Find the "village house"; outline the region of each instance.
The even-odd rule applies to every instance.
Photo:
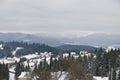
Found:
[[[91,57],[91,53],[87,52],[89,51],[84,50],[80,51],[81,58],[82,57],[86,56],[87,57]]]
[[[63,58],[69,57],[69,53],[63,53]]]
[[[70,56],[73,57],[77,56],[76,55],[76,52],[70,52]]]

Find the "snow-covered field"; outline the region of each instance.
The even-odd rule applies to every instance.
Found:
[[[10,75],[9,80],[15,80],[15,74],[13,73],[9,73],[9,77]]]
[[[9,80],[15,80],[15,69],[14,71],[15,67],[13,67],[9,69]]]
[[[108,77],[103,77],[93,76],[93,80],[108,80]]]

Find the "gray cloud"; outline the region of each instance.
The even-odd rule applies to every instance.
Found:
[[[120,6],[118,0],[1,0],[0,9],[0,30],[4,32],[5,31],[9,31],[20,32],[20,31],[32,33],[43,33],[47,35],[55,35],[68,36],[68,35],[79,36],[81,34],[86,34],[100,32],[105,33],[109,33],[120,34],[119,30],[120,24]]]

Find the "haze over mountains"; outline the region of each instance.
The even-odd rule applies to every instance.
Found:
[[[119,47],[120,41],[120,35],[116,35],[100,34],[92,34],[87,36],[83,36],[78,38],[79,37],[69,37],[71,36],[65,37],[61,37],[57,36],[59,37],[54,37],[41,35],[31,34],[15,33],[0,33],[0,41],[6,41],[4,42],[11,41],[20,41],[31,42],[45,44],[52,46],[58,46],[67,44],[76,45],[86,45],[97,46],[101,47],[105,46],[104,47],[108,46],[112,46]]]

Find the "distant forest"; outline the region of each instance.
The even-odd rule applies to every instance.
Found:
[[[2,45],[3,49],[0,49],[0,58],[5,56],[8,57],[12,57],[13,55],[12,56],[12,51],[16,50],[16,47],[23,47],[23,49],[19,50],[16,52],[16,56],[18,56],[30,54],[34,54],[36,52],[40,53],[41,52],[45,52],[46,51],[51,52],[55,55],[59,53],[59,49],[52,47],[49,46],[44,44],[34,43],[20,42],[15,41],[9,42],[2,42],[1,40],[0,44]]]

